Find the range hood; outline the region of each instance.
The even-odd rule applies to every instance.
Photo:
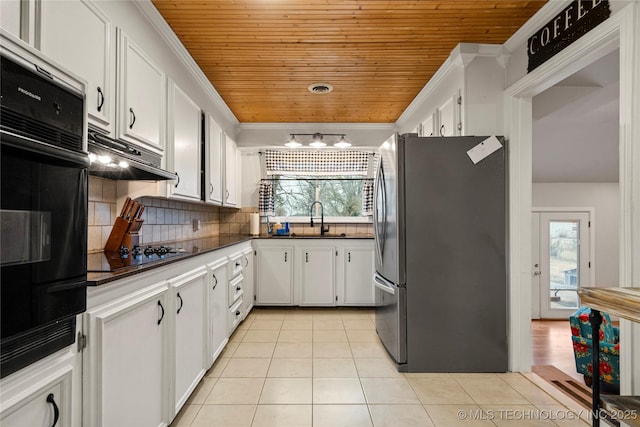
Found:
[[[91,162],[89,169],[89,174],[116,180],[149,180],[153,181],[164,180],[173,180],[177,178],[176,174],[160,169],[161,156],[157,154],[129,144],[123,141],[115,140],[90,129],[88,133],[88,149]]]

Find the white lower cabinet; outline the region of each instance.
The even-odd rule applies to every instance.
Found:
[[[375,294],[372,281],[374,270],[374,252],[372,243],[366,241],[358,245],[352,244],[342,249],[342,265],[343,265],[341,282],[342,286],[341,293],[342,298],[339,302],[340,305],[353,306],[361,306],[374,305],[375,301]]]
[[[293,247],[292,243],[287,242],[283,245],[275,243],[262,244],[262,242],[256,241],[258,243],[256,265],[256,304],[261,305],[294,305],[293,282]]]
[[[244,291],[242,309],[244,319],[249,314],[253,307],[255,299],[255,274],[254,261],[255,251],[251,246],[242,252],[244,269],[243,274],[244,277],[243,284]]]
[[[230,260],[252,247],[249,241],[210,252],[192,257],[97,287],[88,287],[87,312],[83,316],[83,324],[88,343],[82,354],[82,425],[94,427],[121,426],[152,427],[169,425],[228,342],[230,331],[245,318],[239,314],[243,301],[241,294],[230,303],[228,296],[230,281]],[[62,424],[72,427],[80,424]],[[241,270],[237,277],[243,278]]]
[[[334,247],[301,247],[299,252],[300,280],[301,291],[300,298],[300,305],[305,306],[334,306],[336,302],[335,283],[335,265],[336,251]]]
[[[76,355],[71,350],[44,359],[2,380],[0,425],[7,427],[64,427],[81,426],[79,421],[73,413],[75,407],[80,410],[79,402],[72,402],[80,396],[73,397],[74,376],[80,377],[79,369],[74,367]]]
[[[172,308],[175,316],[173,341],[175,350],[174,373],[174,416],[179,411],[204,375],[208,366],[208,348],[207,344],[208,332],[207,299],[208,290],[207,269],[203,266],[192,271],[169,280],[172,291],[174,304]]]
[[[227,294],[228,290],[227,283],[227,266],[228,262],[226,256],[207,265],[209,280],[208,292],[209,296],[209,337],[208,341],[209,345],[209,365],[213,364],[224,348],[228,341],[228,299]]]
[[[316,306],[375,306],[375,295],[372,279],[374,272],[374,239],[330,239],[283,238],[276,241],[272,239],[258,239],[253,241],[257,252],[256,263],[256,305],[270,306],[283,305]]]
[[[166,282],[161,282],[127,296],[87,311],[88,333],[89,344],[84,354],[84,396],[89,407],[83,424],[89,426],[161,426],[169,424],[169,417],[165,402],[168,388],[166,371],[168,346],[167,325],[171,315],[168,311],[168,286]]]

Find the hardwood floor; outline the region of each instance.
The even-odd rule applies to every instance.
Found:
[[[572,345],[570,328],[568,320],[533,320],[531,329],[532,337],[532,363],[534,366],[551,365],[584,384],[583,376],[576,371],[575,362]]]

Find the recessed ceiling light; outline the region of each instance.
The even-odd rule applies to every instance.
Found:
[[[313,93],[319,94],[323,94],[331,92],[333,90],[333,86],[331,84],[322,82],[317,82],[319,83],[314,83],[308,86],[308,90]]]

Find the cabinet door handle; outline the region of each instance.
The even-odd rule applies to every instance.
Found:
[[[216,286],[217,288],[218,280],[215,274],[212,274],[213,280],[214,280],[214,284],[212,290],[215,290]]]
[[[305,261],[308,263],[309,262],[308,253],[307,251],[305,254]]]
[[[348,252],[348,261],[350,264],[351,260],[351,254],[352,253]]]
[[[50,393],[45,400],[53,406],[54,414],[54,418],[53,423],[51,427],[55,427],[59,419],[59,408],[56,403],[54,394]]]
[[[157,303],[161,310],[161,315],[157,322],[158,325],[160,325],[164,317],[165,313],[165,311],[163,305],[162,306],[161,301],[158,301]]]
[[[229,197],[229,190],[225,190],[226,198],[227,201]]]
[[[241,291],[242,287],[241,289],[241,286],[237,286],[236,289],[236,291]]]
[[[284,254],[284,262],[287,262],[287,258],[288,254],[286,251]]]
[[[446,129],[444,124],[442,124],[440,128],[440,136],[445,136]]]
[[[214,187],[212,183],[210,183],[210,195],[212,195],[214,191]]]
[[[102,108],[104,105],[105,98],[101,88],[99,87],[97,87],[98,96],[98,100],[97,111],[100,112],[101,112]]]
[[[247,257],[244,257],[244,265],[242,266],[247,267],[249,263],[249,262]]]
[[[179,298],[180,304],[177,310],[177,313],[178,315],[183,307],[183,300],[179,292],[178,291],[177,296],[178,300]]]
[[[130,119],[129,129],[132,129],[136,121],[136,116],[133,109],[131,108],[129,108],[130,117],[131,121]]]
[[[180,183],[180,179],[179,174],[178,172],[175,172],[176,178],[177,176],[177,181],[175,185],[175,189],[176,188],[178,187]]]

